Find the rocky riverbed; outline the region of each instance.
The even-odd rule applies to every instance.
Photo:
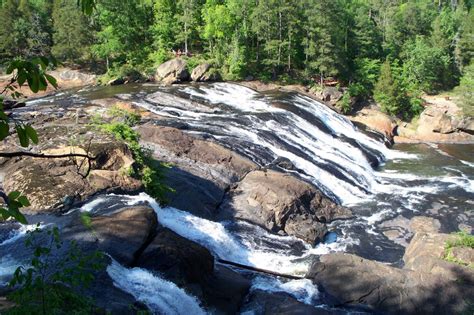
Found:
[[[98,306],[115,314],[147,309],[155,313],[181,314],[185,313],[322,314],[369,313],[452,314],[473,311],[473,268],[443,260],[444,246],[452,231],[472,228],[472,166],[451,162],[456,170],[433,175],[439,179],[404,172],[400,166],[395,174],[390,167],[418,160],[412,152],[392,151],[386,148],[380,135],[364,134],[335,113],[300,95],[259,94],[249,89],[234,85],[184,86],[163,89],[153,85],[132,85],[127,87],[99,88],[68,91],[64,94],[34,101],[14,114],[32,123],[40,134],[40,145],[30,149],[44,153],[87,152],[96,157],[90,165],[69,159],[18,158],[1,161],[2,183],[6,190],[19,190],[27,194],[32,204],[26,211],[30,223],[53,224],[59,226],[65,240],[76,240],[85,251],[101,250],[108,253],[107,268],[99,274],[87,293],[94,298]],[[125,144],[92,128],[90,123],[93,116],[100,114],[106,118],[108,109],[115,106],[138,113],[141,117],[138,128],[142,145],[150,149],[155,159],[172,165],[165,173],[165,183],[176,191],[168,195],[168,206],[160,205],[143,191],[142,183],[124,171],[134,163],[133,155]],[[23,245],[24,226],[3,222],[0,233],[1,283],[5,284],[15,266],[26,262],[30,253]],[[461,248],[455,254],[466,266],[473,263],[472,249]],[[18,151],[14,137],[2,144],[1,151]],[[81,223],[81,212],[91,215],[91,229]],[[4,285],[0,292],[5,295],[9,289]],[[420,200],[434,207],[420,205]]]

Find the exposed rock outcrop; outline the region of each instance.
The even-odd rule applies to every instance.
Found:
[[[250,287],[250,281],[246,279],[230,269],[222,266],[214,265],[214,258],[207,249],[198,244],[184,238],[166,228],[159,228],[158,232],[152,243],[145,250],[138,261],[137,265],[159,273],[168,280],[173,282],[200,298],[206,305],[217,309],[226,314],[236,313],[244,298],[247,294]]]
[[[137,263],[137,266],[158,272],[166,276],[166,278],[180,286],[190,283],[204,283],[209,276],[213,273],[214,267],[214,258],[207,249],[196,243],[180,236],[169,229],[160,227],[159,231],[157,232],[156,236],[140,257]]]
[[[351,211],[336,204],[324,196],[313,186],[291,175],[268,170],[270,171],[254,171],[249,173],[236,187],[232,189],[219,209],[221,219],[235,218],[245,220],[264,227],[273,232],[284,232],[302,239],[310,243],[314,243],[323,239],[327,231],[325,223],[338,219],[343,219],[351,217]]]
[[[219,74],[211,65],[207,63],[203,63],[194,68],[191,74],[191,78],[193,81],[200,82],[219,81],[221,78]]]
[[[170,84],[187,81],[191,78],[187,69],[187,65],[186,61],[180,58],[175,58],[164,63],[159,66],[156,71],[155,76],[155,81],[160,81],[166,84]]]
[[[406,251],[404,258],[405,267],[400,269],[349,254],[339,253],[324,255],[311,267],[308,277],[312,279],[329,294],[337,298],[341,304],[363,304],[388,314],[458,314],[471,311],[472,303],[474,299],[474,275],[471,268],[448,262],[442,259],[444,251],[445,242],[453,236],[437,233],[437,222],[428,218],[415,218],[411,225],[415,235]]]
[[[28,196],[31,206],[24,209],[25,213],[32,214],[55,211],[60,208],[67,209],[77,202],[82,201],[99,192],[116,191],[135,191],[141,188],[141,182],[128,176],[126,170],[131,167],[134,161],[131,153],[125,144],[110,140],[91,143],[91,148],[60,146],[42,150],[42,153],[56,155],[74,153],[80,153],[85,154],[87,149],[90,156],[96,158],[91,163],[90,176],[86,176],[89,166],[86,158],[76,158],[75,162],[69,158],[61,158],[47,159],[26,157],[9,161],[4,169],[5,177],[3,184],[6,191],[13,191],[17,190]]]
[[[349,116],[349,120],[361,123],[374,130],[382,134],[390,140],[393,140],[394,132],[397,126],[396,122],[393,118],[377,109],[371,108],[364,108],[359,111],[353,116]]]
[[[161,161],[172,163],[172,167],[166,171],[166,183],[176,191],[168,196],[171,205],[179,209],[188,211],[196,215],[207,218],[213,218],[216,214],[216,209],[223,199],[225,192],[231,184],[238,181],[250,171],[257,168],[256,164],[245,158],[213,142],[199,139],[175,128],[146,125],[139,128],[143,143],[154,148],[154,156]]]
[[[403,123],[398,127],[397,132],[400,137],[396,139],[399,142],[406,138],[417,141],[436,142],[474,142],[474,123],[472,117],[462,117],[461,111],[453,101],[436,96],[431,97],[427,97],[428,105],[417,120],[411,123]]]
[[[129,266],[140,256],[141,252],[145,249],[155,236],[158,224],[156,214],[152,208],[145,206],[134,206],[120,209],[111,214],[92,217],[90,223],[86,226],[79,220],[74,221],[71,225],[63,229],[62,234],[65,239],[73,239],[86,249],[98,250],[107,253],[120,263]]]

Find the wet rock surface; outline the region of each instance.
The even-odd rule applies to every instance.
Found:
[[[333,312],[322,309],[318,309],[306,304],[300,302],[288,294],[282,293],[269,293],[261,290],[257,290],[249,294],[243,308],[242,312],[248,311],[254,314],[262,315],[267,314],[294,315],[314,315],[337,314],[343,314],[343,312],[338,313],[337,311]]]
[[[89,250],[92,248],[109,254],[110,256],[123,265],[129,266],[133,264],[153,239],[155,235],[158,224],[156,214],[152,208],[144,206],[136,206],[134,207],[122,208],[113,213],[106,215],[94,217],[90,218],[90,223],[85,225],[81,220],[76,220],[69,226],[63,228],[62,234],[65,239],[75,240],[83,247]]]

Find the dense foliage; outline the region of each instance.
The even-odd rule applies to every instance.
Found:
[[[76,0],[3,0],[0,21],[4,27],[0,31],[0,52],[3,57],[20,55],[24,57],[52,53],[61,61],[76,64],[86,63],[98,65],[113,76],[124,75],[137,71],[148,75],[156,65],[173,57],[178,50],[190,59],[190,64],[205,61],[211,62],[226,79],[241,79],[251,75],[260,79],[273,79],[285,82],[296,80],[311,84],[335,82],[349,87],[350,96],[372,97],[382,64],[390,65],[398,95],[382,98],[386,100],[401,99],[407,103],[387,104],[384,108],[391,113],[406,118],[417,111],[418,102],[414,100],[421,92],[432,93],[453,88],[457,85],[474,54],[474,21],[473,0],[287,0],[89,0],[80,2],[91,15],[86,18]],[[92,13],[90,4],[95,4],[96,9]]]

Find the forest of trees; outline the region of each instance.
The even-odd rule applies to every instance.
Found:
[[[112,76],[132,72],[148,75],[161,63],[174,56],[173,51],[181,50],[189,55],[188,63],[190,67],[206,60],[218,68],[225,79],[241,79],[250,75],[263,80],[295,81],[317,84],[329,79],[349,87],[347,93],[351,96],[374,97],[386,112],[408,118],[420,109],[420,93],[435,93],[453,88],[463,82],[472,85],[474,43],[474,0],[175,0],[100,0],[93,14],[86,17],[77,6],[77,0],[1,0],[0,58],[5,59],[18,56],[26,58],[39,55],[53,55],[61,62],[100,69]]]

